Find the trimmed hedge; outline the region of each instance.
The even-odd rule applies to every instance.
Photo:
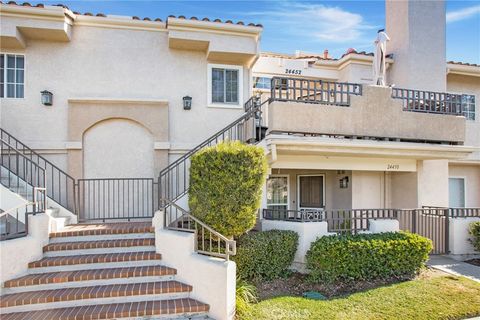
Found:
[[[480,222],[473,222],[469,224],[469,234],[472,236],[470,240],[472,244],[476,251],[480,252]]]
[[[322,237],[313,242],[306,256],[307,267],[310,271],[311,278],[315,281],[325,281],[329,282],[340,281],[367,280],[382,278],[412,276],[418,272],[424,265],[428,258],[428,254],[433,248],[431,240],[416,234],[405,232],[388,232],[390,233],[332,236]]]
[[[241,237],[238,242],[237,254],[232,258],[237,264],[237,274],[244,279],[261,279],[270,280],[281,277],[286,274],[293,261],[298,244],[298,235],[295,231],[277,230],[268,230],[270,231],[254,232],[248,233]]]
[[[244,144],[235,140],[235,142],[224,142],[212,147],[205,148],[192,156],[190,171],[189,206],[193,215],[197,217],[215,230],[228,237],[238,236],[253,228],[256,222],[257,214],[261,201],[262,187],[265,182],[267,170],[267,164],[264,150],[260,147]]]

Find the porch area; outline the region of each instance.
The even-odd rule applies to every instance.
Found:
[[[269,134],[266,138],[270,171],[265,187],[260,216],[262,230],[277,229],[294,230],[299,233],[304,252],[308,250],[310,242],[321,236],[336,234],[378,233],[402,230],[420,234],[432,240],[434,247],[433,254],[468,254],[473,250],[468,242],[468,223],[480,219],[480,204],[477,197],[466,196],[478,188],[475,176],[467,176],[465,185],[459,183],[456,170],[449,166],[449,160],[468,152],[464,146],[421,146],[412,143],[368,141],[355,141],[345,142],[329,138]],[[298,255],[296,262],[302,262],[302,254]]]

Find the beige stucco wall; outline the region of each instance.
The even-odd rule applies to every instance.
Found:
[[[385,208],[385,176],[384,172],[360,171],[353,171],[352,176],[352,208],[358,209],[369,208]]]
[[[405,1],[387,0],[385,13],[386,17],[386,31],[390,38],[387,47],[387,53],[393,55],[395,61],[387,78],[388,84],[394,84],[398,87],[425,90],[439,91],[444,92],[446,88],[445,66],[446,58],[446,21],[445,4],[444,0],[434,1]]]
[[[400,100],[391,98],[391,88],[371,86],[363,86],[363,96],[351,96],[351,107],[342,107],[329,105],[292,102],[283,102],[275,101],[269,107],[269,131],[274,131],[349,135],[399,138],[408,139],[421,139],[437,141],[450,141],[463,142],[465,137],[465,118],[456,116],[403,111]]]
[[[389,197],[390,201],[387,206],[391,208],[415,208],[418,206],[417,183],[417,172],[390,172],[389,187]]]
[[[7,51],[25,54],[25,99],[2,99],[0,125],[28,145],[44,153],[54,153],[67,164],[66,149],[72,150],[68,160],[69,170],[76,175],[81,174],[81,168],[77,168],[81,146],[67,147],[70,142],[80,142],[85,127],[82,119],[77,117],[78,113],[68,114],[75,103],[69,103],[69,99],[106,99],[134,101],[147,100],[164,100],[169,105],[157,114],[135,102],[134,104],[125,103],[123,110],[121,105],[90,105],[93,114],[102,116],[98,121],[112,117],[131,118],[132,111],[143,114],[142,125],[154,131],[168,130],[155,139],[155,143],[162,142],[169,153],[189,149],[242,114],[242,102],[239,108],[219,108],[207,107],[207,65],[218,61],[207,60],[207,52],[169,49],[167,31],[159,29],[150,30],[74,25],[71,42],[58,42],[29,40],[27,48],[19,50],[11,49]],[[40,102],[40,91],[45,89],[54,93],[53,106],[43,106]],[[249,67],[244,64],[243,97],[248,100],[250,90]],[[181,98],[189,94],[193,99],[192,111],[184,111]],[[80,117],[89,117],[84,113]]]
[[[457,93],[471,94],[475,95],[476,107],[476,118],[474,121],[470,120],[466,120],[466,124],[465,145],[480,147],[480,77],[476,77],[464,75],[454,74],[447,74],[447,91]],[[471,154],[468,159],[480,160],[480,150]]]
[[[448,160],[425,160],[418,162],[417,182],[418,202],[418,207],[427,206],[431,206],[448,207],[449,198],[448,187],[448,177],[449,175]]]
[[[85,132],[83,140],[83,146],[84,178],[91,178],[113,177],[124,178],[133,177],[148,178],[154,176],[154,146],[153,137],[147,129],[139,124],[130,120],[120,119],[109,119],[96,124]]]
[[[460,177],[465,178],[466,190],[465,189],[466,203],[465,203],[466,207],[480,207],[480,165],[466,165],[450,164],[448,170],[449,168],[449,177]]]

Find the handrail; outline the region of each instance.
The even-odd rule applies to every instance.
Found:
[[[195,251],[202,254],[223,258],[229,261],[229,257],[236,254],[236,241],[228,238],[215,230],[172,201],[168,199],[160,199],[169,205],[165,207],[164,224],[167,229],[180,231],[195,232]],[[169,214],[167,214],[166,210],[170,210]]]
[[[9,240],[19,238],[28,235],[28,216],[30,213],[34,214],[38,213],[37,209],[38,209],[40,202],[24,200],[23,199],[24,203],[23,203],[0,213],[0,226],[2,226],[2,231],[0,235],[0,241]],[[24,213],[24,222],[22,223],[20,219],[19,210],[24,209],[20,214]],[[32,207],[32,211],[27,210],[30,205]],[[14,224],[13,231],[11,225]],[[9,219],[10,216],[13,219]]]
[[[158,178],[158,199],[165,199],[174,201],[185,195],[189,187],[189,178],[188,174],[189,168],[189,160],[197,152],[205,147],[214,145],[222,141],[229,140],[240,140],[245,142],[256,141],[260,137],[257,131],[258,127],[255,120],[261,119],[261,108],[259,97],[251,97],[245,104],[245,113],[234,121],[216,133],[205,140],[176,160],[161,171]],[[159,208],[169,205],[158,200]]]
[[[30,159],[17,149],[7,142],[2,138],[0,138],[0,148],[1,152],[0,157],[0,163],[4,169],[8,171],[8,183],[1,183],[7,188],[13,191],[13,187],[19,188],[23,184],[25,184],[25,192],[27,200],[29,188],[33,191],[31,200],[35,201],[36,197],[38,197],[38,192],[43,192],[42,199],[42,203],[46,205],[46,197],[45,193],[46,189],[46,182],[45,169],[40,166]],[[16,181],[16,185],[12,187],[11,175]],[[19,162],[19,157],[24,160],[20,161]],[[38,207],[35,207],[35,211],[37,211]],[[4,159],[5,155],[9,158]]]
[[[4,137],[9,145],[12,141],[15,145],[15,148],[40,167],[44,169],[46,178],[47,196],[60,205],[73,213],[76,213],[75,194],[75,179],[64,171],[42,156],[36,152],[2,128],[0,128],[0,137],[3,141]]]

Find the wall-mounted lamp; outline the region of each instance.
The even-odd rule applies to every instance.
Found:
[[[346,176],[344,177],[339,180],[340,184],[340,188],[343,189],[349,188],[348,187],[349,178],[350,177]]]
[[[41,91],[41,101],[43,105],[47,106],[51,106],[53,103],[53,93],[49,92],[51,91],[43,90],[45,91]]]
[[[192,97],[188,96],[184,96],[183,99],[183,109],[186,110],[190,110],[192,106]]]

